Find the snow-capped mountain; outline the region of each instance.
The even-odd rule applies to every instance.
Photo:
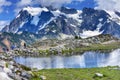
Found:
[[[22,9],[17,16],[13,21],[11,21],[10,25],[8,25],[4,28],[3,28],[2,32],[9,32],[16,33],[20,34],[25,31],[41,35],[41,37],[46,38],[61,38],[72,37],[78,35],[76,36],[80,36],[83,38],[89,37],[101,34],[110,34],[119,37],[120,33],[120,13],[117,11],[113,12],[101,10],[97,10],[89,8],[84,8],[83,10],[79,10],[62,7],[59,9],[54,9],[51,7],[26,7]]]

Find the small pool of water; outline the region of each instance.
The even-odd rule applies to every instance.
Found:
[[[64,56],[59,56],[43,57],[38,57],[40,58],[32,57],[15,57],[14,59],[16,62],[32,68],[43,69],[59,68],[89,68],[98,67],[113,66],[120,66],[120,49],[116,49],[118,50],[115,50],[109,53],[105,53],[93,52],[89,51],[91,52],[86,52],[82,55],[75,55],[66,57]]]

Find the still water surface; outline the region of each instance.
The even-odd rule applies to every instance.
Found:
[[[43,57],[38,57],[40,58],[32,57],[17,57],[14,59],[16,62],[32,68],[44,69],[59,68],[89,68],[98,67],[113,66],[120,66],[120,49],[116,49],[118,50],[115,50],[109,53],[92,52],[90,51],[91,52],[86,52],[82,55],[75,55],[66,57],[64,56],[59,56]]]

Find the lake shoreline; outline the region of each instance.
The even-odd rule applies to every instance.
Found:
[[[12,52],[8,52],[7,55],[5,52],[3,56],[6,57],[5,60],[3,58],[2,60],[8,63],[11,61],[14,62],[15,66],[16,64],[17,66],[17,67],[14,68],[15,70],[18,67],[19,67],[18,70],[19,69],[21,69],[24,73],[25,71],[28,75],[32,75],[30,76],[34,78],[34,74],[35,76],[34,71],[34,69],[30,68],[31,69],[30,72],[31,72],[33,73],[29,73],[29,71],[28,72],[25,70],[23,70],[23,68],[28,69],[30,69],[25,66],[23,66],[22,70],[21,67],[22,65],[18,63],[15,63],[17,62],[12,59],[18,56],[22,56],[21,55],[13,54]],[[38,71],[36,73],[39,72],[38,69],[35,69],[35,71]],[[19,76],[22,78],[24,77]],[[82,68],[83,70],[85,69],[83,68]],[[14,71],[13,75],[15,73]],[[51,70],[50,68],[49,70]],[[99,52],[100,52],[100,51],[99,50]],[[74,55],[74,54],[73,53],[73,55]],[[81,53],[81,55],[82,55],[82,54]],[[70,55],[69,54],[69,56],[70,56]],[[27,57],[28,57],[28,56],[27,55]],[[9,60],[10,59],[12,60]],[[101,68],[101,67],[100,66],[100,68]],[[91,69],[92,71],[92,68]],[[98,69],[99,69],[99,68],[98,67]],[[61,68],[61,70],[62,70],[62,69]],[[20,73],[21,73],[21,72],[20,71]],[[8,74],[8,76],[9,76],[9,75]]]
[[[109,55],[109,52],[116,50],[114,49],[118,49],[120,48],[119,44],[120,46],[120,40],[112,38],[113,37],[106,36],[108,37],[106,40],[106,37],[102,36],[103,37],[99,36],[100,37],[102,38],[94,37],[87,39],[75,39],[59,40],[47,40],[36,43],[31,46],[17,48],[4,53],[0,53],[5,57],[5,61],[4,59],[1,59],[5,62],[10,63],[10,61],[14,62],[12,63],[14,64],[9,64],[10,66],[14,66],[14,70],[10,69],[12,72],[12,78],[14,73],[16,75],[19,75],[15,77],[20,78],[27,78],[25,79],[29,80],[28,77],[29,75],[29,78],[33,77],[33,79],[33,80],[35,79],[34,76],[36,76],[37,75],[33,73],[35,72],[36,74],[37,72],[39,73],[38,69],[26,67],[26,65],[22,65],[14,60],[15,57],[23,56],[27,58],[30,57],[36,57],[34,58],[39,57],[37,58],[42,57],[56,56],[67,57],[79,55],[80,56],[84,55],[84,52],[88,52],[90,51],[100,53],[107,53],[105,54]],[[9,65],[7,64],[3,64],[7,66],[2,67],[5,68]],[[86,70],[82,67],[83,68],[79,70]],[[76,58],[77,57],[73,57],[74,59],[75,60]],[[41,77],[41,75],[40,75],[36,77]],[[82,59],[79,59],[75,61],[77,61]],[[89,69],[91,70],[94,68]],[[69,69],[66,70],[69,71]],[[43,74],[42,78],[44,76]],[[98,60],[93,60],[96,61]],[[51,72],[51,69],[48,70],[50,70]],[[59,69],[62,70],[64,69]],[[11,74],[10,77],[11,79]],[[42,46],[41,44],[42,42]],[[10,58],[11,60],[9,60]],[[71,60],[70,58],[69,60]],[[97,69],[99,69],[98,67]],[[41,69],[40,71],[42,71]],[[89,78],[88,80],[90,80]],[[81,63],[82,65],[82,62]],[[26,75],[23,75],[24,74]],[[53,69],[54,70],[53,68],[52,71]]]
[[[14,57],[16,57],[12,55],[5,56],[7,55],[3,55],[5,59],[2,58],[2,60],[8,63],[12,61],[13,62],[14,62],[14,65],[18,65],[17,66],[13,68],[16,69],[23,71],[22,72],[28,73],[26,75],[26,77],[24,77],[21,75],[20,74],[19,78],[25,78],[27,79],[28,80],[40,79],[42,75],[43,78],[43,76],[47,78],[47,80],[49,80],[49,77],[53,77],[55,78],[51,79],[54,80],[55,80],[59,78],[59,77],[58,75],[56,79],[56,77],[53,76],[55,75],[51,75],[49,74],[52,74],[53,70],[55,70],[55,71],[55,73],[55,74],[60,73],[63,78],[63,80],[67,80],[66,79],[64,76],[65,74],[63,73],[70,74],[71,73],[65,73],[68,72],[75,73],[70,75],[78,76],[77,75],[78,74],[74,74],[79,71],[81,72],[78,73],[82,74],[89,73],[87,72],[86,71],[86,70],[90,72],[92,72],[94,69],[94,72],[89,74],[92,74],[92,76],[84,75],[85,76],[84,79],[88,79],[91,80],[92,77],[93,79],[93,75],[94,77],[96,73],[100,73],[101,74],[106,75],[106,77],[101,77],[104,79],[102,80],[106,80],[106,78],[110,78],[113,80],[115,79],[112,78],[109,76],[114,74],[113,73],[113,72],[118,73],[119,67],[115,68],[117,67],[106,67],[102,68],[104,67],[90,68],[84,68],[78,69],[80,68],[75,69],[69,68],[70,69],[65,69],[61,68],[63,69],[44,69],[40,70],[36,69],[32,69],[29,71],[23,70],[28,68],[24,66],[22,67],[21,68],[22,65],[15,62],[13,60]],[[18,78],[17,74],[18,75],[19,73],[20,72],[16,73],[14,72],[12,73],[17,75],[16,76],[16,77],[13,78]],[[120,77],[116,75],[115,75],[113,76],[116,77],[117,77],[115,80],[118,80],[116,79]],[[32,79],[30,79],[26,78],[28,75],[30,75],[30,78]],[[70,76],[69,75],[65,77],[69,77],[67,78],[70,79]],[[10,75],[7,76],[12,79]],[[80,78],[78,77],[78,79],[81,79],[81,76]],[[82,71],[85,71],[85,73],[83,72]],[[101,72],[102,69],[103,72]],[[48,76],[47,75],[47,74],[50,75]],[[56,72],[57,71],[58,71],[60,72]],[[45,72],[49,72],[47,73]],[[75,79],[74,77],[73,79]],[[11,59],[10,57],[11,56]],[[45,74],[42,74],[43,73]],[[108,74],[109,73],[111,74]]]
[[[120,50],[120,49],[117,49],[109,53],[103,53],[92,51],[86,52],[83,54],[79,55],[65,56],[60,56],[62,55],[58,56],[59,55],[55,56],[57,55],[39,57],[35,57],[27,56],[28,57],[22,56],[18,56],[13,59],[18,63],[26,66],[31,68],[44,69],[60,68],[87,68],[100,67],[113,66],[120,65],[120,63],[118,62],[120,59],[119,60],[120,54],[119,56]]]
[[[58,49],[60,50],[53,48],[48,49],[50,50],[46,49],[48,50],[33,49],[29,48],[23,49],[17,49],[11,52],[12,53],[14,54],[12,55],[19,56],[23,56],[28,57],[26,56],[35,57],[45,57],[54,55],[58,56],[56,55],[61,56],[68,56],[77,55],[81,55],[85,52],[94,51],[92,52],[96,51],[94,52],[108,53],[116,49],[120,48],[120,42],[114,42],[116,43],[106,44],[105,45],[99,44],[91,44],[90,46],[77,48],[70,49],[72,48],[66,49]]]

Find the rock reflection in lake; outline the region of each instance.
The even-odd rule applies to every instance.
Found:
[[[120,67],[120,49],[116,49],[118,50],[115,50],[110,53],[105,53],[93,52],[89,51],[91,52],[86,52],[82,55],[75,55],[66,57],[64,56],[59,56],[43,57],[38,57],[40,58],[32,57],[16,57],[14,60],[18,63],[25,65],[32,68],[44,69],[59,68],[85,68],[100,67],[111,66],[115,66],[119,65]]]

